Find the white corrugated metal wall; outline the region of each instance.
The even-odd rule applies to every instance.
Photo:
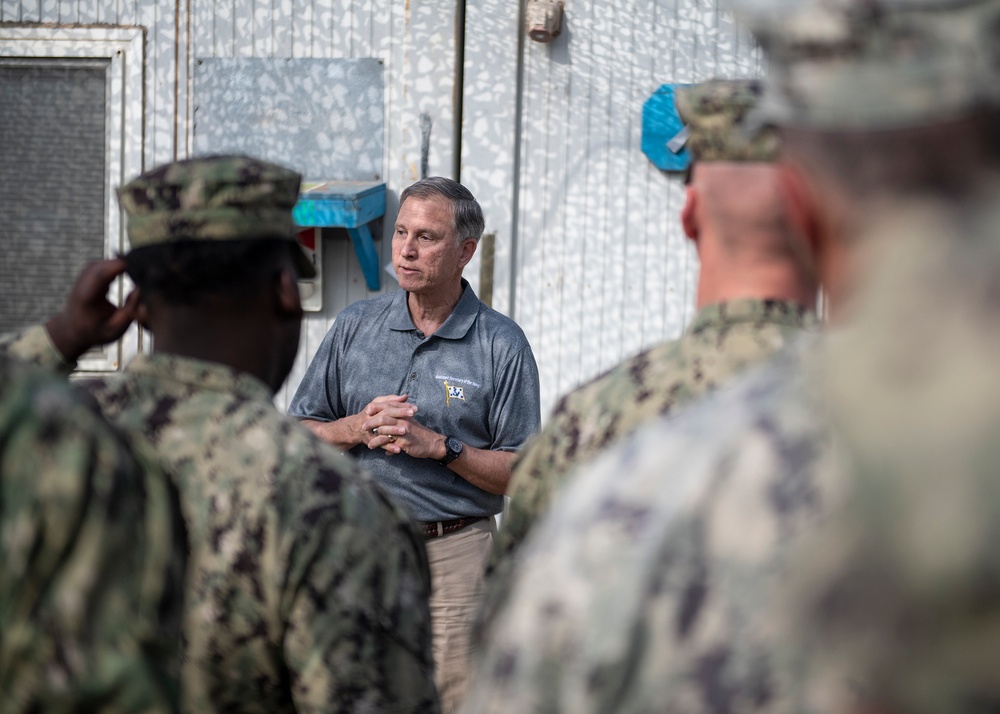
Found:
[[[305,3],[286,0],[193,0],[184,8],[190,23],[189,60],[212,57],[303,58],[380,58],[385,64],[385,154],[383,176],[390,194],[380,251],[384,263],[388,261],[391,222],[400,191],[419,177],[421,155],[421,113],[432,117],[429,158],[429,173],[451,175],[455,161],[454,134],[455,26],[455,3],[438,0],[314,0]],[[371,296],[349,240],[327,236],[324,240],[324,311],[306,316],[297,362],[285,386],[275,399],[280,406],[287,405],[309,361],[339,311],[352,302]],[[193,131],[190,106],[184,107],[187,141]],[[396,288],[393,279],[383,273],[383,290]]]
[[[543,412],[563,392],[644,347],[677,335],[692,311],[696,259],[685,244],[676,219],[684,196],[679,180],[657,171],[640,151],[642,102],[662,83],[696,81],[714,76],[753,76],[760,73],[759,53],[710,0],[566,0],[563,34],[547,46],[522,37],[519,0],[208,0],[0,0],[0,23],[70,25],[140,26],[146,29],[142,153],[146,167],[191,154],[193,143],[192,67],[198,58],[381,58],[385,67],[385,174],[390,199],[380,249],[384,264],[388,259],[391,222],[400,190],[419,177],[422,113],[432,118],[428,172],[459,177],[480,199],[496,242],[493,305],[522,324],[533,346],[542,376]],[[324,240],[324,311],[307,316],[297,364],[276,403],[286,405],[309,359],[338,312],[350,302],[370,296],[348,240]],[[478,288],[478,258],[466,270],[471,283]],[[457,106],[462,110],[460,140],[455,126]],[[385,275],[383,290],[396,287]]]
[[[644,348],[677,335],[692,314],[697,260],[681,233],[678,217],[684,200],[681,180],[658,171],[640,151],[642,103],[663,83],[693,82],[715,77],[759,76],[760,52],[713,1],[701,0],[624,0],[614,3],[566,0],[563,34],[547,45],[524,40],[515,215],[509,237],[498,234],[498,285],[496,306],[512,314],[527,332],[541,371],[543,412],[547,412],[557,396]],[[462,181],[479,188],[482,157],[470,156],[480,145],[468,137],[477,130],[466,111]],[[494,64],[485,56],[477,58],[478,42],[466,43],[466,66]],[[466,81],[466,103],[470,101],[470,83]],[[469,22],[466,33],[478,32]]]
[[[457,163],[455,122],[456,8],[454,0],[181,0],[175,2],[145,0],[1,0],[0,24],[48,24],[54,36],[67,27],[102,25],[145,27],[145,87],[131,87],[128,91],[145,93],[143,136],[132,138],[141,143],[145,168],[192,154],[195,98],[191,95],[194,62],[204,58],[381,58],[385,68],[385,150],[383,176],[388,188],[387,217],[394,216],[399,191],[419,177],[421,150],[420,114],[427,114],[432,120],[428,161],[430,174],[453,175]],[[338,312],[351,302],[370,296],[349,239],[324,239],[324,310],[306,317],[297,363],[284,389],[275,397],[279,406],[287,403],[309,360]],[[384,262],[388,261],[390,226],[385,226],[379,248]],[[395,288],[395,281],[384,274],[383,290]]]

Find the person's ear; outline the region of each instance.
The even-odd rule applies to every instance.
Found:
[[[821,244],[821,227],[819,205],[808,181],[796,165],[782,161],[778,165],[778,179],[790,224],[795,232],[805,239],[808,250],[815,256]]]
[[[303,312],[297,279],[294,270],[290,268],[285,268],[280,271],[274,284],[276,304],[280,314],[301,318]]]
[[[141,327],[146,330],[150,330],[149,321],[149,308],[145,300],[140,298],[135,307],[135,320],[139,325]]]
[[[478,246],[478,242],[472,239],[467,239],[462,242],[459,263],[460,269],[463,269],[469,262],[472,258]]]
[[[681,222],[685,235],[691,240],[697,242],[699,235],[699,225],[697,214],[699,197],[696,189],[690,185],[685,188],[685,203],[681,212]]]

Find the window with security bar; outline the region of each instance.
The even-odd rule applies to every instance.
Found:
[[[67,293],[83,266],[93,260],[113,256],[127,248],[114,188],[142,171],[143,30],[135,27],[96,27],[92,28],[0,25],[0,278],[0,333],[43,322],[63,305]],[[141,349],[141,330],[133,326],[120,342],[89,351],[79,362],[82,371],[114,371]],[[121,304],[128,289],[127,280],[118,279],[107,295],[113,303]]]
[[[6,332],[41,322],[58,310],[77,273],[88,262],[104,256],[106,147],[106,84],[107,60],[0,59],[0,169],[0,200],[4,216],[0,244],[4,257],[0,264],[0,331]]]

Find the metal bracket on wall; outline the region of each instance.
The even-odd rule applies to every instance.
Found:
[[[380,288],[379,260],[369,223],[385,215],[386,201],[386,186],[384,182],[324,181],[325,182],[303,184],[299,199],[293,210],[293,218],[299,227],[343,227],[348,231],[369,290],[376,291]]]
[[[550,42],[561,33],[564,4],[563,0],[528,0],[526,8],[526,27],[530,38],[537,42],[546,43]]]

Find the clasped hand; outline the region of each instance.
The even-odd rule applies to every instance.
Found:
[[[435,447],[441,436],[420,424],[415,418],[418,409],[417,405],[408,401],[408,395],[385,395],[372,400],[359,415],[359,443],[365,443],[369,449],[381,448],[391,455],[406,453],[415,458],[429,458],[434,455]]]

